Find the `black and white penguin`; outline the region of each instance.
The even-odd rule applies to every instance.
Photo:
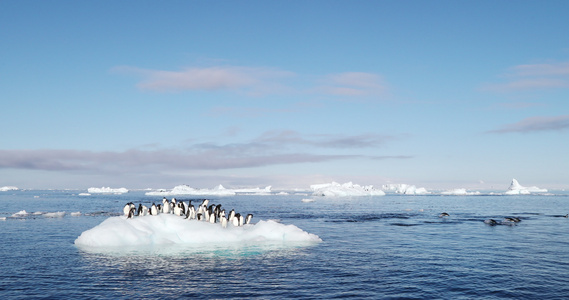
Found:
[[[132,209],[131,207],[127,216],[127,219],[132,218],[134,217],[136,212],[136,208],[132,207]]]
[[[253,216],[253,214],[248,214],[245,219],[245,223],[243,224],[249,224]]]
[[[122,210],[125,216],[128,216],[129,212],[130,214],[130,210],[134,205],[134,203],[130,202],[126,204],[125,205]]]
[[[448,217],[450,215],[448,213],[444,212],[439,215],[440,218],[444,217]]]
[[[222,228],[226,228],[228,223],[228,219],[224,217],[221,217],[221,224]]]
[[[505,221],[510,222],[517,223],[521,221],[519,218],[515,217],[507,217],[506,216]]]
[[[236,227],[240,226],[239,225],[239,220],[241,216],[239,213],[236,213],[232,219],[232,225]]]
[[[140,203],[137,210],[137,215],[139,216],[143,216],[143,207],[141,203]]]
[[[498,222],[492,219],[488,219],[483,222],[486,224],[492,226],[498,225]]]
[[[197,215],[197,219],[198,221],[202,221],[204,218],[202,213],[198,213]]]
[[[153,203],[150,209],[150,215],[154,215],[154,216],[158,215],[158,207]]]

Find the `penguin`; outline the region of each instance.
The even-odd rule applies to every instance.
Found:
[[[195,209],[193,205],[190,205],[188,210],[189,214],[189,219],[196,219],[196,213]]]
[[[253,216],[253,214],[248,214],[245,219],[245,224],[249,224]]]
[[[175,204],[174,209],[173,211],[174,215],[179,216],[181,215],[181,210],[179,206],[177,204],[176,206]]]
[[[448,213],[444,212],[439,215],[440,218],[444,217],[448,217],[450,215]]]
[[[488,219],[484,221],[484,223],[489,225],[492,226],[498,225],[498,222],[492,219]]]
[[[197,215],[197,219],[198,221],[202,221],[203,219],[203,214],[202,213],[198,213]]]
[[[141,203],[140,203],[137,210],[137,215],[139,216],[143,216],[143,207]]]
[[[238,213],[233,217],[232,222],[233,226],[238,227],[239,225],[240,214]]]
[[[241,214],[238,219],[239,219],[239,226],[243,226],[244,224],[244,218]]]
[[[144,216],[148,215],[148,207],[147,207],[144,205],[142,205],[142,216]]]
[[[186,215],[187,209],[185,203],[183,201],[179,201],[181,202],[178,202],[178,204],[180,207],[181,211],[181,215],[184,216]]]
[[[150,215],[158,215],[158,210],[157,206],[153,203],[150,209]]]
[[[219,220],[221,220],[221,224],[222,228],[227,228],[228,220],[224,217],[223,217]]]
[[[133,218],[136,212],[136,208],[131,208],[129,211],[128,216],[127,214],[127,219]]]
[[[165,198],[163,198],[163,203],[161,211],[163,213],[170,213],[170,202]]]
[[[128,216],[130,212],[131,207],[130,206],[131,203],[130,202],[126,204],[125,205],[123,208],[123,212],[125,216]]]
[[[521,221],[519,218],[515,217],[506,217],[505,220],[509,222],[517,223]]]
[[[213,224],[216,223],[217,219],[217,217],[215,213],[211,213],[213,214],[210,214],[209,223]]]
[[[232,222],[235,216],[235,212],[234,209],[232,209],[229,214],[228,219],[231,223]]]
[[[203,215],[203,220],[208,221],[209,221],[210,215],[209,216],[209,212],[208,210],[204,210],[204,211],[202,215]]]

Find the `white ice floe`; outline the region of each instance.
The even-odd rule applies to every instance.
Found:
[[[313,196],[334,196],[338,197],[355,196],[382,196],[386,194],[381,190],[376,190],[372,185],[366,186],[362,186],[349,182],[342,184],[335,182],[330,183],[320,184],[311,185],[310,187],[313,192]]]
[[[382,189],[386,191],[392,191],[399,194],[418,195],[429,194],[429,193],[424,187],[418,188],[414,185],[404,184],[386,184],[382,186]]]
[[[73,216],[81,216],[82,215],[81,212],[71,212],[70,215]]]
[[[0,191],[13,191],[18,190],[20,189],[14,186],[2,186],[4,187],[0,187]]]
[[[92,187],[88,189],[88,193],[104,193],[119,194],[128,193],[129,191],[128,189],[124,188],[118,188],[102,187],[100,188]]]
[[[91,196],[91,194],[89,193],[80,193],[77,195],[82,196]]]
[[[257,195],[270,194],[271,192],[271,186],[266,187],[262,189],[260,188],[253,188],[231,189],[226,189],[221,184],[211,189],[203,189],[193,188],[187,185],[179,185],[170,190],[163,189],[147,192],[144,194],[154,196],[162,196],[183,195],[206,196],[232,196],[238,194],[259,194]]]
[[[63,218],[65,216],[66,212],[62,211],[58,212],[54,212],[48,213],[43,214],[44,217],[49,218]]]
[[[521,186],[517,180],[513,178],[509,188],[508,189],[505,193],[507,195],[518,195],[522,194],[541,193],[545,193],[549,191],[546,189],[542,189],[538,187],[534,186],[528,187]]]
[[[480,192],[478,191],[470,192],[472,191],[467,191],[467,190],[463,188],[458,188],[460,189],[454,189],[441,192],[441,195],[480,195]]]
[[[22,210],[18,212],[13,214],[12,217],[24,217],[28,215],[29,213],[24,210]]]
[[[136,246],[173,245],[220,245],[227,244],[277,242],[281,243],[308,242],[320,242],[321,240],[318,236],[308,233],[293,225],[285,225],[271,220],[267,221],[262,220],[257,223],[236,227],[231,225],[225,228],[218,224],[194,220],[190,220],[171,214],[160,214],[155,216],[151,215],[129,219],[123,216],[117,217],[110,217],[95,227],[84,232],[75,240],[75,244],[82,247],[113,247]]]

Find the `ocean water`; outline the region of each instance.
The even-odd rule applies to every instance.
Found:
[[[135,192],[119,195],[104,195],[78,196],[79,191],[0,191],[0,217],[7,217],[0,224],[2,236],[0,244],[0,299],[172,299],[189,298],[212,299],[251,298],[274,299],[280,298],[323,299],[343,298],[370,299],[495,299],[506,298],[529,299],[569,299],[569,219],[562,216],[569,214],[569,198],[567,194],[506,196],[493,195],[477,196],[410,196],[389,194],[385,196],[340,198],[315,197],[313,202],[303,202],[307,195],[290,195],[210,197],[215,203],[221,203],[225,207],[255,214],[253,221],[276,219],[285,224],[292,224],[321,238],[322,243],[284,247],[234,245],[230,247],[130,252],[103,253],[86,251],[75,246],[74,241],[84,231],[94,227],[110,216],[119,215],[125,202],[144,203],[158,202],[161,197]],[[29,215],[24,218],[11,218],[12,214],[22,210],[32,213],[66,211],[66,216],[59,218],[47,218],[42,215]],[[510,225],[490,226],[483,221],[491,218],[500,221],[505,217],[519,217],[521,222]],[[441,212],[449,213],[449,217],[439,218]],[[82,216],[71,216],[70,212],[79,212]],[[188,200],[194,197],[175,197]]]

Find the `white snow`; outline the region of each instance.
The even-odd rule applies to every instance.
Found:
[[[193,188],[187,185],[179,185],[170,190],[163,189],[147,192],[144,194],[154,196],[168,196],[177,195],[212,196],[232,196],[238,194],[259,194],[257,195],[270,194],[271,192],[271,186],[268,186],[263,189],[259,188],[226,189],[221,184],[211,189],[201,189]]]
[[[123,216],[117,217],[110,217],[97,226],[82,233],[75,241],[76,245],[84,247],[112,247],[135,246],[174,245],[236,244],[245,242],[250,243],[279,242],[320,242],[321,240],[318,236],[308,233],[293,225],[285,225],[271,220],[267,221],[262,220],[257,223],[236,227],[230,225],[225,229],[219,223],[214,224],[195,220],[190,220],[171,214],[160,214],[155,216],[151,215],[129,219]]]
[[[429,193],[424,187],[418,188],[414,185],[404,184],[386,184],[382,186],[382,189],[388,191],[394,191],[395,193],[402,194],[418,195],[429,194]]]
[[[88,193],[106,193],[119,194],[128,193],[129,191],[128,189],[124,188],[118,188],[102,187],[100,188],[92,187],[88,189]]]
[[[509,188],[508,189],[505,193],[507,195],[518,195],[522,194],[541,193],[545,193],[549,191],[546,189],[542,189],[535,186],[527,187],[521,186],[517,180],[513,178]]]
[[[14,186],[2,186],[4,187],[0,187],[0,191],[11,191],[18,190],[20,189]]]
[[[313,192],[313,196],[333,196],[337,197],[356,196],[382,196],[386,194],[383,191],[374,189],[372,185],[366,186],[362,186],[349,182],[342,184],[335,182],[330,183],[320,184],[315,184],[310,186]]]

